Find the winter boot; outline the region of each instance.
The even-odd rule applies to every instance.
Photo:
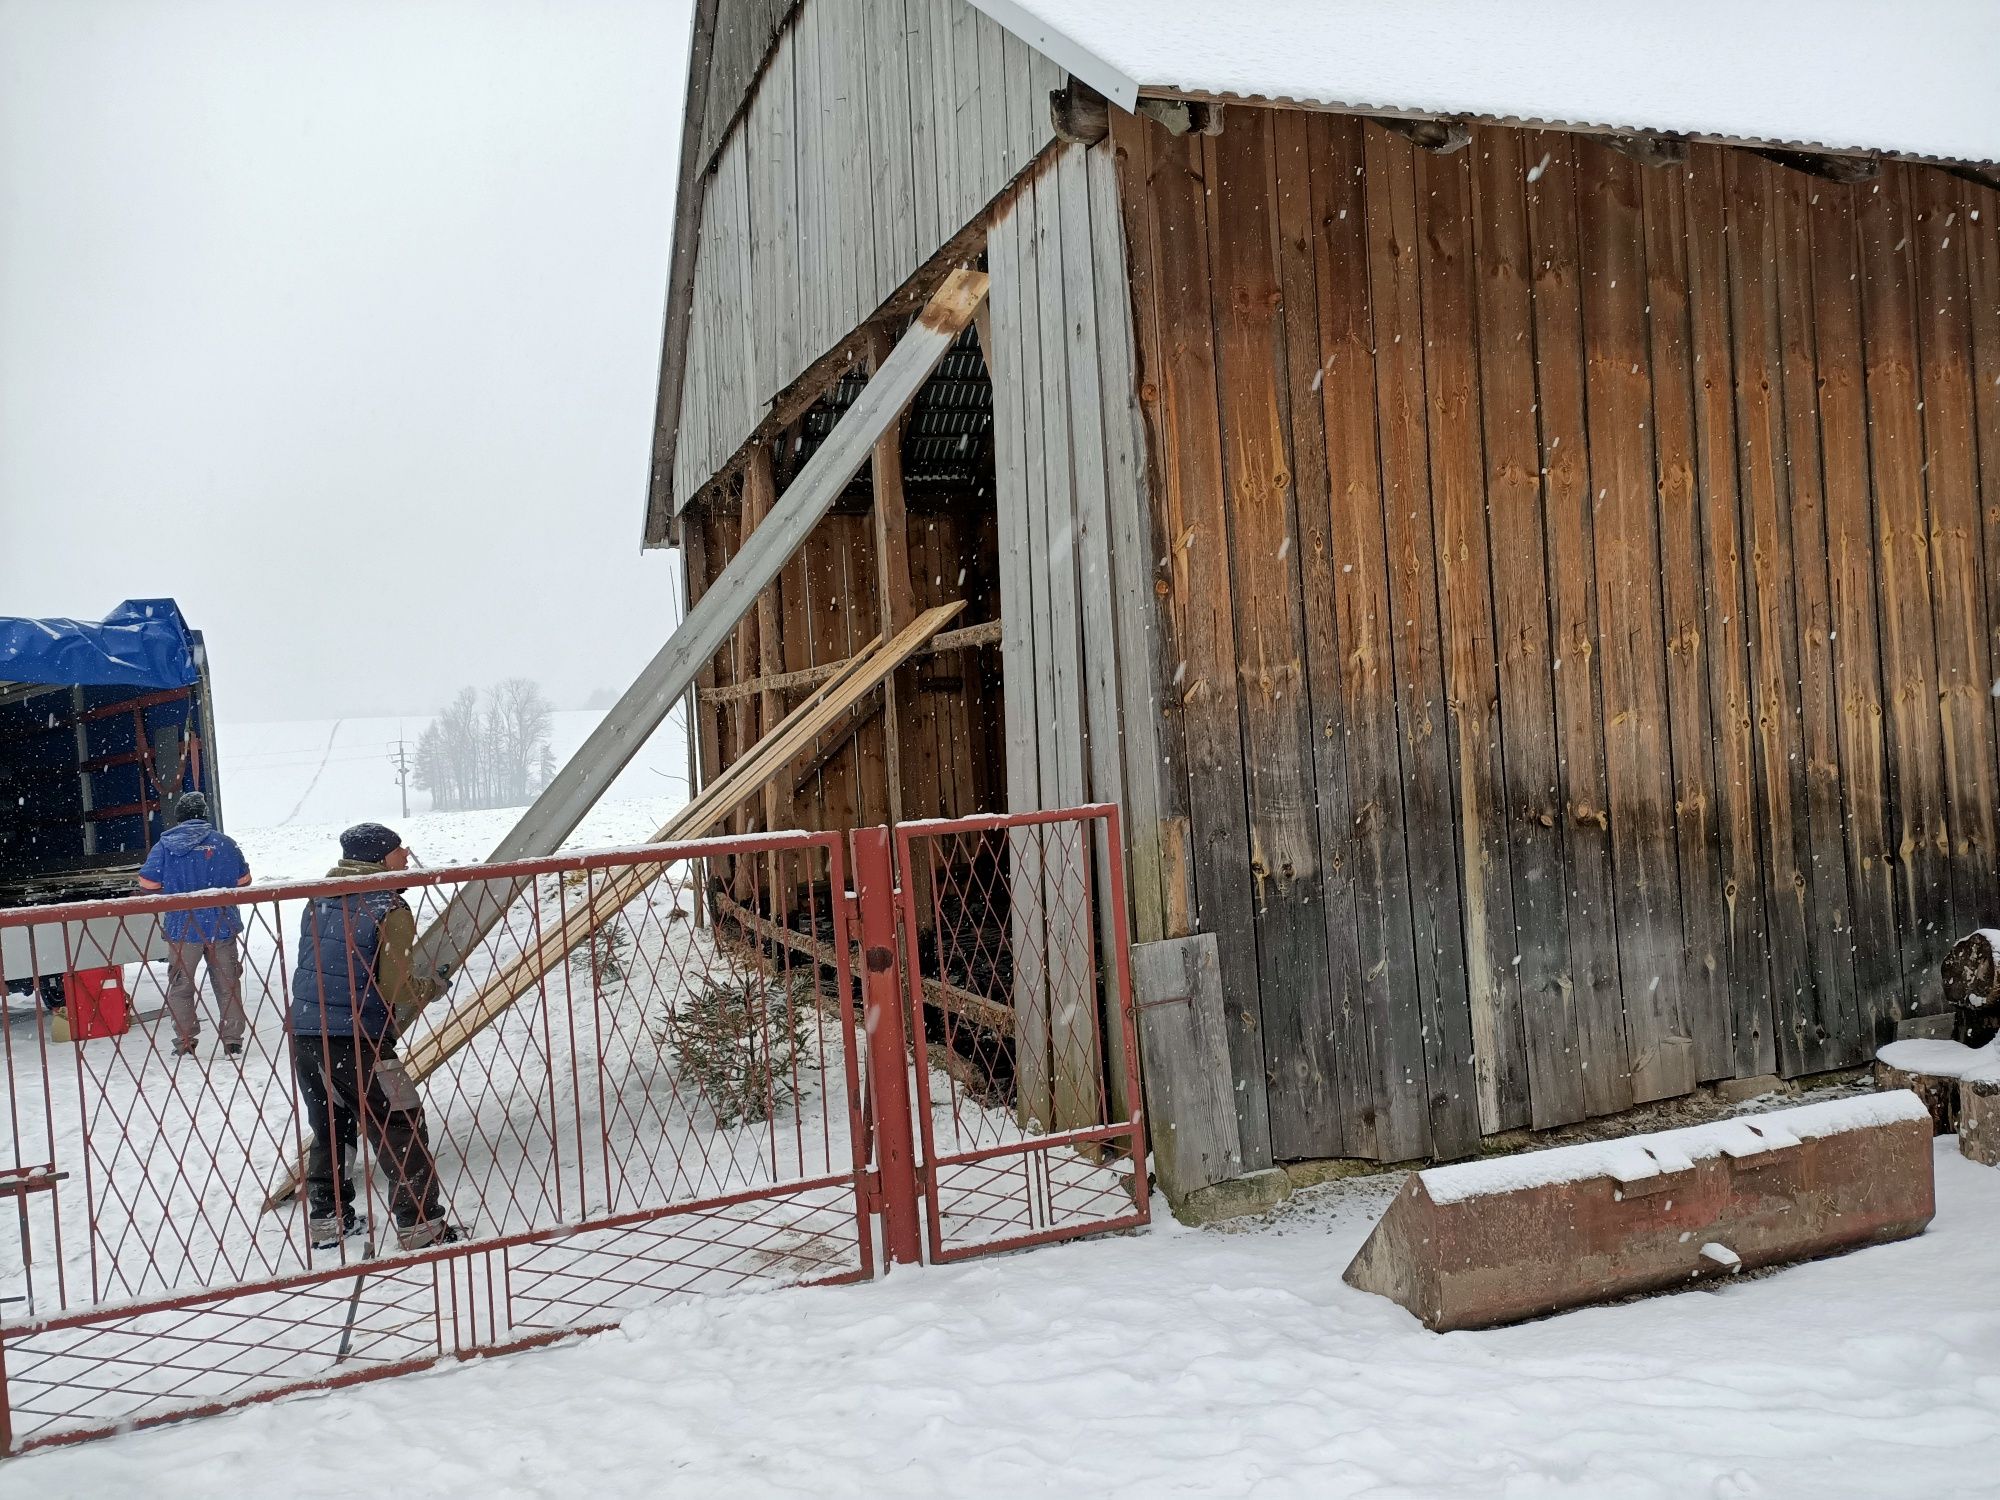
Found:
[[[396,1226],[399,1249],[411,1251],[464,1242],[470,1238],[470,1231],[466,1227],[453,1224],[441,1217]]]
[[[198,1039],[177,1039],[173,1043],[172,1054],[175,1058],[195,1056],[198,1048]]]
[[[240,1062],[243,1052],[244,1043],[240,1041],[225,1041],[222,1045],[222,1050],[226,1058]]]
[[[367,1235],[368,1219],[350,1208],[337,1220],[332,1214],[310,1218],[308,1224],[309,1242],[313,1251],[330,1251],[339,1247],[344,1239],[359,1238]]]

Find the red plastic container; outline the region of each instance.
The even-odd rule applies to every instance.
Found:
[[[71,972],[65,978],[66,1011],[71,1037],[74,1041],[121,1035],[129,1029],[130,1010],[121,967]]]

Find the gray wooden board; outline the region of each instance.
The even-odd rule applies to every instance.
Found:
[[[985,352],[993,389],[996,438],[996,504],[1000,549],[1005,735],[1009,811],[1022,812],[1040,808],[1040,684],[1034,668],[1035,504],[1040,482],[1039,410],[1031,421],[1027,401],[1039,377],[1038,364],[1031,369],[1028,327],[1039,315],[1031,304],[1032,216],[1017,211],[999,217],[988,236],[988,263],[994,278],[988,325],[995,346]],[[1032,834],[1020,830],[1009,834],[1010,939],[1014,962],[1012,999],[1016,1015],[1016,1086],[1018,1110],[1023,1123],[1051,1121],[1046,1002],[1042,961],[1045,945],[1040,876]]]
[[[1087,154],[1097,345],[1097,392],[1103,415],[1107,540],[1111,572],[1105,581],[1113,617],[1116,690],[1121,701],[1122,786],[1135,936],[1142,942],[1164,937],[1159,866],[1161,743],[1157,697],[1160,672],[1148,524],[1148,502],[1141,448],[1130,291],[1115,157],[1108,142]]]
[[[1114,582],[1108,502],[1107,414],[1099,377],[1101,358],[1092,199],[1086,150],[1079,145],[1062,152],[1056,167],[1062,210],[1062,274],[1068,349],[1072,459],[1075,478],[1077,568],[1082,632],[1082,675],[1089,731],[1088,749],[1089,800],[1126,805],[1119,682],[1121,669],[1113,605]],[[1115,952],[1118,913],[1111,904],[1107,850],[1101,850],[1093,871],[1100,955]],[[1113,1109],[1123,1112],[1123,1039],[1114,1005],[1099,1006]]]
[[[1227,1040],[1216,935],[1205,933],[1132,946],[1131,971],[1144,1078],[1149,1140],[1161,1186],[1176,1200],[1194,1191],[1241,1174],[1243,1169]]]
[[[1047,545],[1038,561],[1050,583],[1048,662],[1056,700],[1052,717],[1057,773],[1052,806],[1075,806],[1089,801],[1088,749],[1091,727],[1085,695],[1075,460],[1072,427],[1078,414],[1069,394],[1067,313],[1063,275],[1063,177],[1081,151],[1073,146],[1034,182],[1042,356],[1041,390],[1046,484]],[[1053,857],[1048,901],[1052,1021],[1051,1046],[1056,1068],[1056,1118],[1059,1129],[1097,1124],[1098,1061],[1087,876],[1079,851],[1052,836],[1047,847]]]
[[[719,9],[700,126],[700,160],[704,167],[711,163],[728,127],[758,80],[757,68],[798,0],[730,0]]]

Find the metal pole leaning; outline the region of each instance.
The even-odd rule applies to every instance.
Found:
[[[889,1265],[921,1262],[921,1238],[911,1106],[909,1037],[898,958],[896,900],[889,828],[882,826],[853,832],[855,894],[863,961],[864,1028],[868,1051],[867,1078],[875,1116],[875,1170],[879,1184],[886,1256]]]

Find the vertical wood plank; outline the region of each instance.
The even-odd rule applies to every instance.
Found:
[[[1702,1082],[1731,1076],[1734,1070],[1728,967],[1728,915],[1721,864],[1709,691],[1701,517],[1696,492],[1695,372],[1691,351],[1690,284],[1682,171],[1649,169],[1640,174],[1646,258],[1657,493],[1662,572],[1669,741],[1672,748],[1674,829],[1678,855],[1683,943],[1684,1014],[1692,1036],[1695,1077]]]
[[[1480,389],[1500,710],[1504,736],[1502,805],[1510,870],[1531,1126],[1549,1128],[1584,1118],[1585,1108],[1574,989],[1570,981],[1568,919],[1562,852],[1560,785],[1538,430],[1531,264],[1527,230],[1522,134],[1511,130],[1477,131],[1473,149]]]
[[[1949,840],[1938,708],[1938,675],[1931,594],[1929,521],[1923,477],[1922,395],[1914,326],[1917,315],[1908,171],[1896,164],[1858,200],[1871,473],[1876,503],[1876,560],[1890,763],[1890,791],[1898,880],[1898,930],[1903,948],[1903,972],[1911,978],[1905,1001],[1917,1002],[1929,989],[1916,978],[1932,973],[1954,935]]]
[[[1863,342],[1852,186],[1816,185],[1807,206],[1811,227],[1813,316],[1822,356],[1817,363],[1837,732],[1842,785],[1843,834],[1848,868],[1857,1012],[1853,1045],[1865,1056],[1894,1037],[1902,980],[1895,911],[1895,889],[1886,801],[1886,772],[1866,408],[1861,361]]]
[[[1591,1116],[1620,1112],[1633,1102],[1618,954],[1613,869],[1603,744],[1593,532],[1594,492],[1582,373],[1585,357],[1576,220],[1578,188],[1571,136],[1550,132],[1528,134],[1524,158],[1533,158],[1527,192],[1534,275],[1533,289],[1542,462],[1548,522],[1548,558],[1570,953],[1586,1106]]]
[[[1317,820],[1314,809],[1291,456],[1282,422],[1285,357],[1277,258],[1277,175],[1273,110],[1244,110],[1207,146],[1206,159],[1216,370],[1221,409],[1224,523],[1216,538],[1229,566],[1236,656],[1218,667],[1237,677],[1248,816],[1247,862],[1257,943],[1272,1153],[1283,1160],[1332,1156],[1340,1147]]]
[[[935,113],[931,31],[936,11],[934,0],[901,0],[901,49],[904,60],[912,155],[912,198],[918,262],[926,258],[929,248],[942,243],[954,231],[943,224],[940,215],[937,122]]]
[[[1406,836],[1433,1154],[1447,1159],[1476,1150],[1479,1127],[1451,787],[1426,434],[1419,218],[1412,144],[1374,125],[1364,131],[1370,234],[1369,274],[1376,317],[1376,375],[1390,591],[1393,656],[1402,739]]]
[[[1481,1132],[1485,1134],[1525,1127],[1531,1115],[1517,958],[1519,952],[1503,794],[1502,737],[1485,472],[1472,221],[1471,151],[1417,156],[1427,418],[1449,744],[1455,779],[1455,822],[1462,887],[1465,961]]]
[[[1775,181],[1771,208],[1775,233],[1790,529],[1790,563],[1797,634],[1797,715],[1799,754],[1805,785],[1807,932],[1814,980],[1810,1002],[1796,1022],[1797,1067],[1803,1072],[1819,1072],[1868,1060],[1859,1047],[1855,991],[1855,938],[1852,924],[1842,792],[1834,651],[1835,646],[1819,400],[1819,338],[1813,308],[1813,262],[1808,197],[1820,189],[1802,173],[1784,172]],[[1828,349],[1829,363],[1852,359],[1852,349]]]
[[[1808,939],[1811,859],[1805,766],[1800,741],[1798,632],[1793,587],[1794,559],[1779,322],[1776,256],[1781,253],[1771,207],[1772,179],[1786,170],[1739,151],[1728,156],[1731,276],[1743,530],[1748,543],[1748,592],[1754,715],[1778,1065],[1789,1076],[1804,1071],[1801,1051],[1813,1002],[1813,973]]]
[[[1964,208],[1959,221],[1966,239],[1969,319],[1973,353],[1974,420],[1978,458],[1977,491],[1982,524],[1980,562],[1986,590],[1985,642],[1991,669],[2000,681],[2000,190],[1960,185]],[[2000,733],[2000,693],[1988,699],[1995,731]]]
[[[1312,199],[1319,231],[1314,265],[1321,350],[1321,411],[1328,468],[1329,514],[1320,521],[1333,574],[1340,734],[1330,750],[1345,757],[1351,807],[1343,847],[1352,878],[1358,973],[1356,1016],[1344,1017],[1339,1037],[1347,1149],[1392,1162],[1429,1154],[1430,1136],[1422,1008],[1418,992],[1405,821],[1378,430],[1373,299],[1369,274],[1370,218],[1363,121],[1339,116],[1316,125]]]
[[[1325,1129],[1343,1155],[1373,1155],[1376,1148],[1372,1073],[1356,924],[1352,805],[1342,704],[1342,648],[1336,616],[1338,581],[1332,536],[1331,481],[1322,390],[1326,368],[1319,316],[1318,249],[1332,215],[1319,197],[1318,166],[1331,155],[1329,118],[1284,110],[1275,119],[1280,277],[1285,357],[1284,379],[1304,660],[1305,769],[1315,809],[1321,893],[1319,918],[1325,931],[1325,1000],[1314,1009],[1323,1020],[1333,1120]]]
[[[1032,302],[1032,200],[1024,197],[996,220],[988,234],[990,340],[985,352],[994,398],[998,548],[1003,629],[1002,678],[1005,718],[1005,756],[1008,810],[1031,811],[1041,807],[1039,679],[1036,674],[1034,548],[1030,525],[1041,480],[1039,406],[1030,412],[1030,394],[1039,378],[1038,364],[1029,363],[1028,328],[1039,316]],[[1051,1119],[1047,1010],[1042,961],[1046,940],[1042,919],[1041,881],[1031,837],[1015,832],[1008,839],[1011,949],[1014,956],[1013,1003],[1016,1016],[1016,1105],[1022,1121]]]
[[[1774,1072],[1777,1064],[1772,1024],[1771,976],[1756,801],[1756,757],[1749,672],[1748,613],[1745,593],[1737,451],[1729,260],[1728,152],[1719,147],[1694,146],[1684,181],[1688,215],[1689,311],[1695,375],[1696,483],[1707,577],[1706,642],[1715,755],[1716,825],[1724,894],[1734,1074],[1747,1077]]]
[[[2000,917],[2000,890],[1996,890],[1995,802],[2000,796],[2000,776],[1996,772],[1990,690],[1995,676],[1987,644],[1988,580],[1984,577],[1978,492],[1979,463],[1972,382],[1973,349],[1968,302],[1966,244],[1974,225],[1965,217],[1965,190],[1939,170],[1907,166],[1913,200],[1911,235],[1917,275],[1917,319],[1933,606],[1938,658],[1938,706],[1949,836],[1954,935]]]
[[[1174,679],[1183,714],[1190,789],[1190,859],[1197,870],[1195,928],[1217,934],[1245,1171],[1261,1170],[1273,1161],[1267,1107],[1254,919],[1247,882],[1229,875],[1243,868],[1249,843],[1234,663],[1237,659],[1228,568],[1206,208],[1207,184],[1200,137],[1173,138],[1149,125],[1155,273],[1163,349],[1159,376],[1163,507],[1171,540],[1172,587],[1182,611],[1185,666]]]
[[[886,300],[918,266],[930,247],[920,244],[916,198],[916,140],[912,129],[908,66],[903,51],[904,0],[865,0],[864,27],[857,27],[859,54],[850,49],[850,63],[858,63],[860,73],[854,83],[865,90],[867,134],[874,187],[872,198],[875,275],[868,308]]]
[[[1692,1042],[1681,999],[1682,939],[1674,837],[1671,747],[1668,740],[1663,625],[1646,323],[1644,245],[1640,221],[1636,162],[1593,143],[1579,140],[1576,150],[1586,361],[1586,403],[1596,507],[1593,535],[1599,596],[1600,664],[1614,867],[1617,875],[1620,975],[1624,992],[1635,1101],[1643,1101],[1686,1093],[1694,1082]]]

